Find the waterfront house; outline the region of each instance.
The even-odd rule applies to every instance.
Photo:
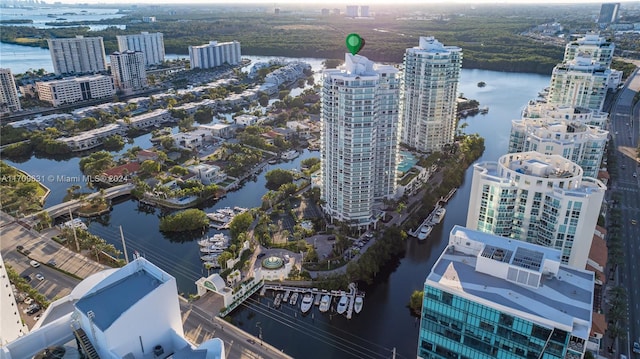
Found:
[[[203,164],[194,165],[187,167],[188,171],[193,174],[205,185],[213,184],[218,183],[224,181],[228,176],[222,171],[220,167],[216,165],[207,164],[201,163]]]

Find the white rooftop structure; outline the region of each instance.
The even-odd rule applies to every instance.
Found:
[[[456,225],[450,232],[449,245],[433,267],[426,280],[425,284],[481,304],[544,326],[562,329],[577,337],[588,339],[591,325],[594,272],[572,268],[561,264],[561,251],[525,242],[506,239],[498,236],[469,229]]]
[[[143,258],[138,258],[121,268],[108,270],[89,277],[81,282],[69,295],[54,302],[43,315],[40,324],[32,332],[0,348],[0,359],[30,358],[47,348],[63,345],[102,358],[147,358],[168,357],[176,359],[225,359],[224,343],[218,338],[211,339],[196,347],[185,339],[179,305],[175,278],[160,269]],[[82,343],[78,348],[75,338]]]

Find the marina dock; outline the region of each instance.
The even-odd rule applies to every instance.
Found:
[[[313,294],[314,298],[318,296],[329,295],[332,299],[332,303],[337,303],[343,295],[349,297],[349,303],[345,312],[346,319],[351,319],[354,312],[355,297],[360,297],[364,298],[365,294],[364,292],[358,292],[355,283],[350,283],[349,286],[348,291],[339,291],[335,290],[329,291],[316,288],[301,287],[285,286],[277,284],[265,283],[260,293],[262,295],[269,290],[273,291],[273,296],[282,295],[298,293],[301,298],[305,294]],[[283,300],[281,305],[289,302]],[[316,305],[314,301],[314,307]]]

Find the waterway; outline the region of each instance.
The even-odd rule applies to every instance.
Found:
[[[27,24],[3,24],[6,26],[28,26],[43,29],[60,27],[47,25],[46,23],[58,22],[95,21],[106,19],[116,19],[125,16],[125,14],[118,14],[119,9],[115,8],[98,8],[78,7],[57,6],[31,9],[21,8],[2,8],[2,20],[31,20],[34,22]],[[91,30],[99,30],[113,25],[97,25],[98,27],[91,26]]]
[[[376,283],[365,288],[366,294],[363,312],[351,319],[319,313],[316,306],[313,313],[305,317],[286,304],[280,311],[264,310],[269,300],[265,298],[260,306],[255,298],[248,302],[249,309],[241,307],[232,314],[234,321],[245,330],[257,336],[261,326],[264,340],[297,358],[390,358],[394,347],[398,358],[414,358],[417,350],[418,323],[406,307],[411,293],[422,288],[425,277],[445,246],[449,232],[455,224],[465,225],[472,173],[470,168],[466,173],[464,183],[447,205],[447,213],[441,225],[435,228],[428,240],[420,243],[414,239],[407,240],[405,256],[389,266],[377,276]],[[198,246],[194,241],[201,235],[169,236],[158,231],[160,213],[159,209],[139,207],[136,201],[128,199],[115,205],[110,213],[89,223],[89,230],[121,248],[118,226],[122,226],[130,254],[136,249],[160,267],[176,277],[180,292],[192,293],[196,290],[193,282],[202,275],[207,275],[200,264]],[[550,76],[463,69],[459,89],[468,98],[475,99],[490,109],[488,114],[468,118],[460,123],[467,123],[466,133],[478,133],[485,138],[486,149],[480,160],[495,160],[506,152],[511,121],[520,117],[520,113],[528,100],[536,97],[537,92],[548,85]],[[301,159],[318,156],[317,152],[305,151],[303,155],[291,162],[267,167],[240,190],[229,194],[218,202],[204,207],[207,211],[228,206],[254,207],[260,205],[260,198],[266,193],[264,173],[273,168],[298,168]],[[41,176],[64,174],[70,176],[79,176],[78,158],[55,160],[34,157],[21,163],[6,161],[21,169]],[[53,190],[45,205],[59,204],[71,183],[45,183]],[[149,134],[137,138],[122,151],[134,145],[150,148]],[[476,86],[482,80],[487,84],[483,89]]]

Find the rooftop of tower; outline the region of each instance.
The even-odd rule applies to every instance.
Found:
[[[425,284],[505,312],[509,312],[542,325],[551,325],[559,327],[581,338],[588,338],[591,320],[593,289],[593,273],[560,264],[560,251],[553,249],[456,226],[450,232],[449,246],[445,249],[427,277]]]

